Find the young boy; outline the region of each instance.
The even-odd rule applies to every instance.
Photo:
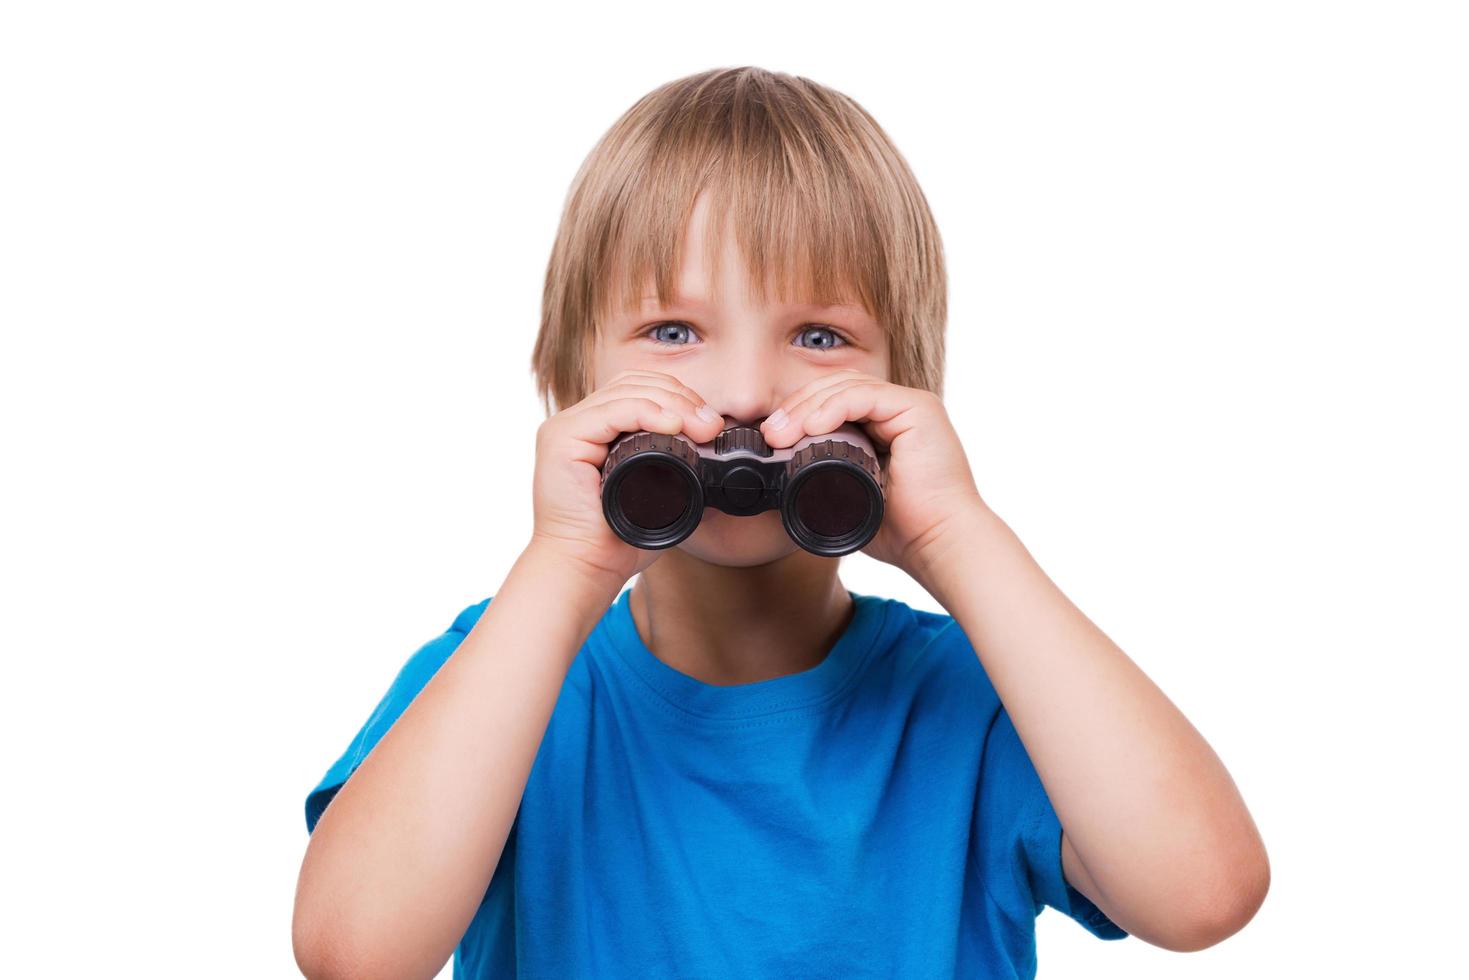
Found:
[[[1048,904],[1105,940],[1133,935],[1172,950],[1201,950],[1242,928],[1262,902],[1270,878],[1264,847],[1232,780],[1205,741],[1140,669],[1059,592],[980,494],[941,400],[946,282],[939,235],[915,178],[879,126],[851,99],[805,79],[748,67],[705,72],[661,86],[634,105],[604,136],[575,177],[551,257],[533,363],[548,414],[536,437],[533,536],[496,594],[464,610],[409,660],[369,720],[305,800],[310,839],[298,886],[292,941],[308,977],[433,977],[452,952],[455,977],[1034,977],[1034,917]],[[619,434],[646,428],[704,442],[729,425],[755,422],[776,449],[850,421],[860,423],[879,449],[886,497],[883,526],[864,552],[909,572],[952,616],[844,589],[836,561],[798,549],[773,511],[747,518],[706,510],[696,531],[673,549],[640,551],[614,536],[601,513],[599,467]]]

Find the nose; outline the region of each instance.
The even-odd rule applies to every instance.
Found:
[[[757,428],[765,421],[769,413],[762,413],[754,416],[745,415],[731,416],[727,414],[724,417],[724,430],[743,426]]]
[[[723,415],[726,429],[739,425],[758,426],[777,406],[784,390],[777,371],[773,370],[767,357],[760,357],[761,352],[752,350],[744,353],[730,351],[728,357],[722,357],[715,371],[716,377],[708,378],[700,391],[714,409]]]
[[[710,403],[722,414],[724,422],[723,428],[727,429],[743,426],[758,427],[774,409],[767,407],[767,400],[710,399]]]

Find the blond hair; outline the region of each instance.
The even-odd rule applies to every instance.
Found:
[[[753,294],[768,302],[771,275],[781,298],[798,282],[802,301],[822,303],[858,302],[882,326],[888,341],[890,381],[942,395],[947,287],[941,240],[924,196],[906,162],[876,121],[851,98],[803,77],[748,66],[710,70],[665,83],[640,99],[602,136],[577,172],[567,195],[545,278],[540,329],[531,359],[539,395],[548,415],[578,402],[591,392],[591,351],[599,324],[637,298],[651,278],[661,303],[672,301],[687,223],[702,190],[712,193],[706,241],[711,256],[731,215]]]

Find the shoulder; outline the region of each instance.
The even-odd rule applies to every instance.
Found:
[[[492,596],[463,608],[443,630],[419,646],[406,660],[375,714],[390,712],[395,716],[406,705],[443,665],[459,646],[487,607]]]
[[[973,645],[957,621],[950,614],[913,607],[896,598],[870,597],[875,601],[885,604],[884,649],[882,653],[894,680],[907,679],[925,688],[942,690],[968,703],[972,707],[988,708],[991,712],[999,708],[998,698]]]
[[[871,597],[886,605],[887,635],[894,655],[901,659],[926,666],[956,668],[961,672],[985,679],[983,669],[975,650],[957,620],[949,614],[913,607],[899,599]]]
[[[455,618],[450,626],[450,630],[466,634],[473,628],[493,598],[493,594],[480,601],[465,607]]]
[[[313,790],[308,795],[306,803],[307,832],[313,831],[317,820],[336,792],[413,700],[455,651],[489,603],[490,597],[461,609],[448,626],[422,644],[407,658],[365,722],[361,726],[346,749],[329,768]]]

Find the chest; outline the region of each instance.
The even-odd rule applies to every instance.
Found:
[[[926,889],[963,875],[974,816],[981,746],[978,730],[968,733],[946,710],[887,703],[866,710],[857,698],[840,710],[693,725],[641,700],[558,703],[522,799],[517,856],[523,867],[539,868],[546,888],[585,889],[617,899],[621,906],[672,907],[696,894],[706,908],[730,911],[769,907],[797,916],[892,899],[898,881],[922,880]]]

